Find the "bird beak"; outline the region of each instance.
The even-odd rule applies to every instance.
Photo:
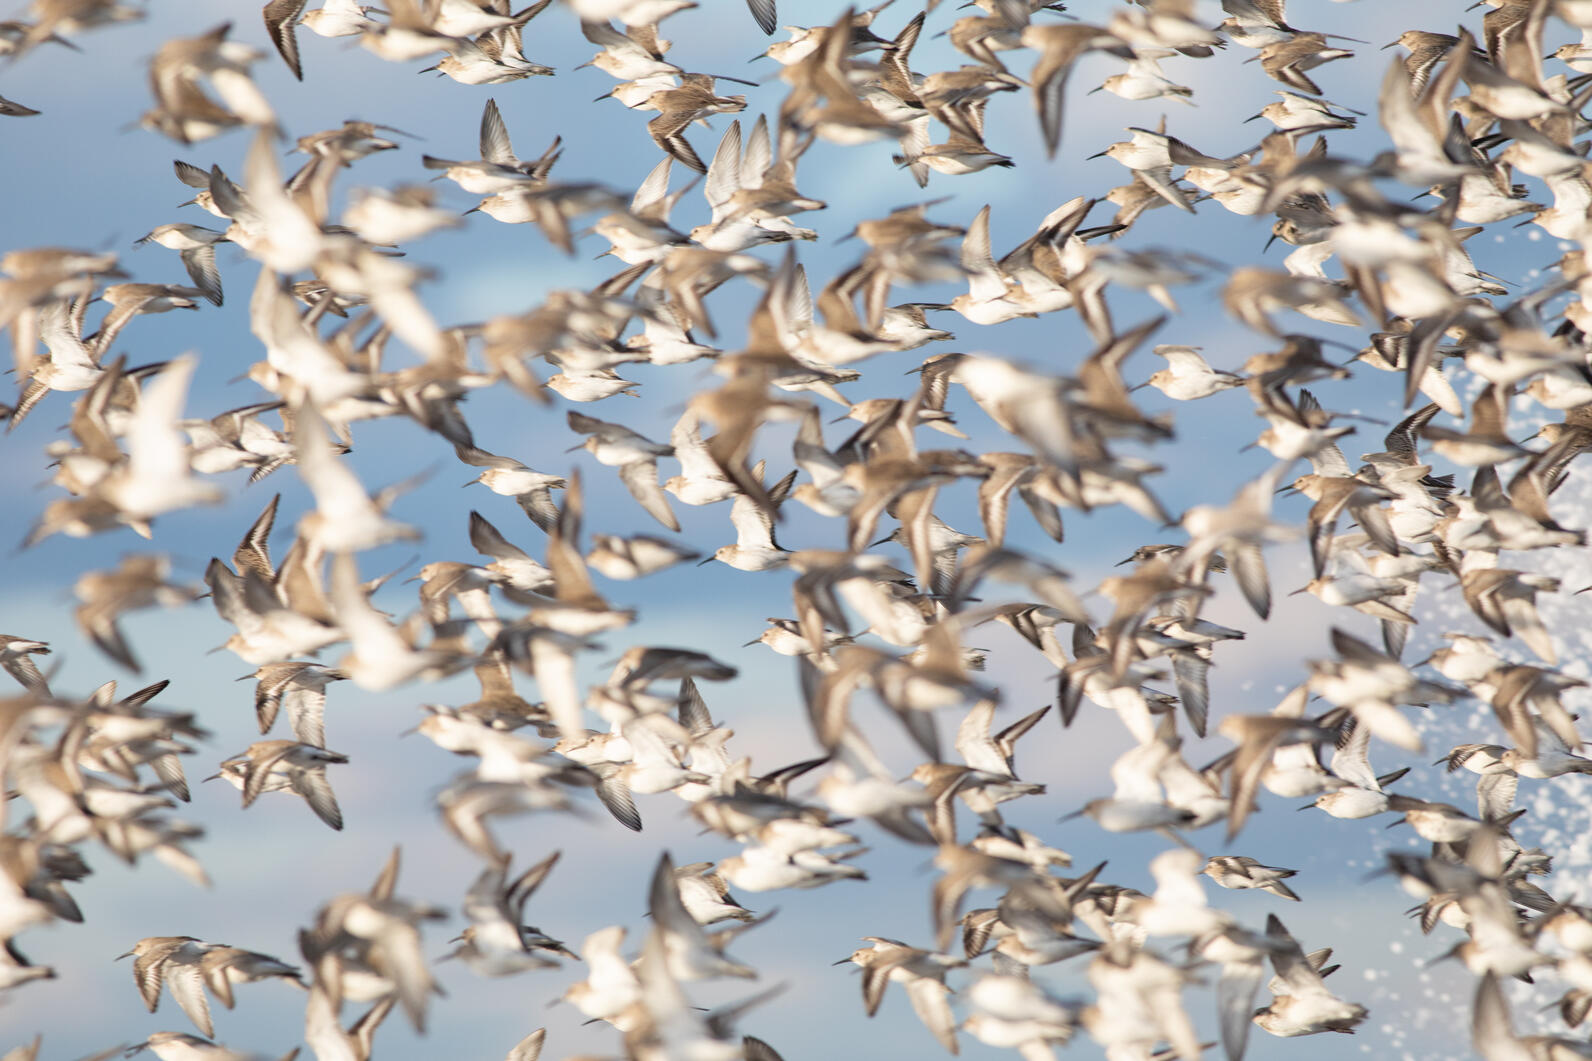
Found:
[[[1380,47],[1379,50],[1387,50],[1399,46],[1399,41],[1394,41]]]
[[[852,959],[848,955],[848,957],[832,963],[832,966],[837,966],[851,963]]]
[[[1086,156],[1086,160],[1091,159],[1102,157],[1108,155],[1109,151],[1102,151],[1089,156]]]
[[[698,562],[695,566],[704,566],[716,559],[716,556],[710,556]]]
[[[1085,815],[1087,812],[1086,808],[1082,808],[1061,817],[1058,821],[1062,822],[1079,818]]]
[[[761,639],[756,639],[743,643],[742,647],[749,647],[761,643]]]

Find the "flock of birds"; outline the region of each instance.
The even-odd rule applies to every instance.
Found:
[[[1366,45],[1289,25],[1281,0],[1225,0],[1214,28],[1184,0],[1108,6],[975,0],[972,13],[851,8],[767,48],[785,88],[770,114],[669,60],[665,26],[690,0],[390,0],[382,11],[347,0],[272,0],[264,28],[296,78],[316,77],[303,30],[476,86],[546,75],[575,18],[618,102],[642,113],[661,158],[635,193],[557,176],[561,142],[521,159],[494,100],[480,117],[479,158],[420,157],[413,172],[454,182],[495,223],[531,224],[565,253],[596,236],[625,267],[593,290],[548,290],[534,307],[469,325],[438,321],[419,294],[427,275],[397,250],[440,228],[471,225],[424,183],[344,191],[345,173],[402,136],[368,120],[296,138],[308,161],[284,180],[279,117],[251,73],[269,55],[222,27],[163,45],[150,61],[148,128],[190,147],[234,130],[253,139],[241,174],[179,160],[175,172],[215,223],[165,223],[141,239],[178,253],[189,284],[132,281],[115,252],[39,246],[0,256],[0,326],[9,331],[19,392],[8,419],[72,410],[47,456],[58,492],[28,537],[158,534],[161,516],[224,499],[231,472],[256,482],[291,464],[315,500],[273,552],[277,498],[195,587],[149,550],[77,579],[77,622],[112,662],[138,673],[136,611],[210,599],[253,677],[260,740],[218,765],[244,803],[292,793],[332,830],[345,826],[332,781],[360,760],[337,750],[337,682],[381,692],[474,670],[480,699],[428,708],[416,732],[472,764],[435,796],[442,823],[480,866],[450,958],[487,978],[583,967],[561,999],[614,1031],[625,1058],[772,1061],[776,1047],[742,1031],[778,986],[710,1011],[692,1004],[692,984],[759,975],[731,951],[766,919],[735,897],[866,881],[868,844],[916,845],[934,865],[928,933],[911,942],[871,936],[851,954],[870,1016],[895,982],[930,1035],[953,1054],[965,1036],[1036,1061],[1087,1038],[1113,1060],[1244,1056],[1254,1026],[1275,1037],[1353,1032],[1368,1014],[1321,951],[1278,918],[1310,883],[1243,852],[1243,825],[1268,793],[1350,820],[1392,813],[1431,848],[1386,854],[1384,871],[1419,901],[1418,918],[1473,975],[1472,1043],[1486,1061],[1592,1057],[1592,908],[1540,887],[1552,856],[1514,840],[1517,785],[1576,786],[1591,769],[1541,598],[1575,591],[1544,571],[1586,535],[1553,519],[1553,495],[1592,440],[1586,244],[1592,225],[1584,107],[1592,100],[1592,7],[1581,0],[1490,0],[1477,32],[1406,31],[1381,76],[1378,121],[1391,147],[1368,160],[1333,153],[1331,137],[1364,119],[1326,101],[1309,72]],[[54,975],[18,948],[29,929],[84,917],[70,892],[99,846],[131,864],[150,856],[204,886],[199,830],[171,813],[191,796],[183,762],[207,737],[200,715],[157,705],[166,684],[62,695],[42,641],[5,635],[0,660],[18,686],[0,705],[0,990]],[[988,206],[954,224],[936,199],[857,224],[854,263],[814,292],[794,248],[819,236],[797,216],[826,208],[797,189],[809,146],[890,140],[918,185],[1013,162],[986,142],[986,107],[1031,105],[1051,156],[1087,154],[1062,131],[1070,71],[1084,58],[1111,62],[1101,89],[1131,101],[1190,101],[1159,64],[1254,49],[1261,73],[1283,86],[1258,115],[1273,127],[1251,151],[1212,157],[1150,121],[1101,152],[1129,171],[1105,199],[1062,202],[1011,252],[995,256]],[[167,1031],[109,1049],[194,1061],[263,1057],[216,1044],[209,1000],[268,979],[306,991],[303,1042],[320,1061],[367,1061],[392,1010],[422,1032],[437,989],[422,929],[448,911],[401,892],[397,851],[368,890],[328,898],[285,958],[182,935],[140,938],[125,956],[150,1011],[167,991],[201,1034]],[[753,767],[703,692],[738,671],[699,648],[636,644],[589,688],[577,675],[637,613],[609,599],[621,583],[691,561],[788,574],[792,606],[756,639],[793,665],[819,758]],[[616,924],[569,944],[525,923],[525,907],[560,856],[517,869],[493,824],[512,815],[577,811],[594,799],[628,830],[678,808],[741,851],[713,862],[655,863],[639,941]],[[362,420],[404,417],[525,515],[467,513],[475,563],[430,558],[419,570],[419,608],[399,618],[377,610],[358,553],[419,536],[397,516],[406,484],[372,494],[344,461]],[[1167,839],[1146,895],[1007,820],[1011,803],[1045,793],[1045,764],[1016,761],[1025,733],[1113,713],[1133,744],[1109,769],[1115,789],[1080,809],[1108,833],[1152,831]],[[1259,620],[1273,607],[1266,555],[1304,540],[1313,577],[1302,590],[1343,611],[1326,656],[1267,714],[1211,705],[1207,673],[1239,631],[1200,614],[1229,577]],[[1245,266],[1222,279],[1223,307],[1253,333],[1239,372],[1213,368],[1194,345],[1152,344],[1171,317],[1123,323],[1122,304],[1143,292],[1176,314],[1171,289],[1210,275],[1209,259],[1123,240],[1147,209],[1273,217],[1272,235],[1292,248],[1279,269]],[[143,315],[223,303],[222,243],[259,265],[248,303],[258,401],[202,419],[187,414],[194,355],[148,364],[124,352]],[[1177,445],[1172,416],[1137,404],[1146,385],[1177,403],[1247,391],[1274,463],[1227,501],[1169,513],[1155,494],[1156,448]],[[1418,712],[1469,700],[1492,707],[1495,731],[1445,757],[1477,778],[1474,810],[1398,791],[1372,757],[1425,751]],[[723,505],[736,539],[706,556],[657,533],[586,533],[582,474],[555,455],[570,442],[616,474],[650,522],[678,533],[675,506]],[[1062,513],[1123,505],[1155,542],[1124,550],[1126,571],[1085,587],[1043,553],[1007,541],[1014,520],[1062,541]],[[463,402],[492,386],[567,406],[568,435],[512,457],[479,448]],[[86,32],[141,16],[122,0],[36,0],[24,20],[0,23],[0,61],[98,42]],[[1091,336],[1087,355],[902,354],[954,339],[951,329],[1071,311]],[[1496,223],[1531,224],[1574,246],[1536,288],[1517,292],[1473,264],[1465,240]],[[701,362],[719,377],[687,399],[665,443],[632,430],[614,398],[639,393],[621,367]],[[1382,371],[1407,411],[1377,452],[1347,457],[1348,426],[1310,387]],[[1055,702],[1015,718],[973,641],[987,622],[1013,629],[1055,673]],[[1490,636],[1455,635],[1421,664],[1403,659],[1424,583],[1455,584]],[[1552,985],[1557,1028],[1519,1033],[1502,985],[1514,978]],[[890,765],[852,707],[866,691],[922,758],[907,771]],[[743,344],[722,346],[709,305],[720,286],[754,295]],[[787,550],[777,533],[792,502],[833,521],[827,546]],[[957,70],[913,70],[913,47],[931,26],[967,59]],[[977,491],[978,533],[952,528],[935,507],[956,486]],[[1268,893],[1264,919],[1209,906],[1210,885]],[[956,418],[964,396],[987,422],[1009,445],[977,453]],[[711,216],[692,228],[670,219],[699,180],[675,181],[677,168],[698,173]],[[1212,977],[1220,1046],[1197,1033],[1193,986]],[[1064,997],[1045,986],[1050,964],[1083,968],[1091,993]],[[1232,747],[1212,763],[1191,765],[1184,744],[1213,730]],[[1356,357],[1334,359],[1298,318],[1335,326]],[[1549,421],[1529,440],[1511,436],[1510,411],[1528,403]],[[965,282],[949,303],[897,301],[906,288]],[[885,396],[848,400],[866,364],[891,381]],[[1273,511],[1290,490],[1311,502],[1299,526]],[[546,1033],[534,1030],[507,1057],[535,1061]],[[750,2],[758,26],[774,29],[774,0]],[[0,97],[0,115],[39,113]],[[1546,50],[1566,26],[1582,41]]]

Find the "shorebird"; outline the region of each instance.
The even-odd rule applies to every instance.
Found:
[[[696,559],[701,555],[695,551],[655,537],[640,535],[626,537],[593,534],[592,538],[593,548],[586,558],[588,566],[609,578],[620,580],[641,578],[684,562]]]
[[[692,122],[714,113],[733,113],[746,109],[745,96],[720,96],[714,90],[714,77],[701,74],[681,73],[678,87],[662,88],[650,94],[645,101],[645,108],[659,111],[659,116],[648,123],[648,132],[664,152],[694,171],[705,174],[707,169],[683,134]]]
[[[1145,385],[1152,386],[1170,398],[1181,401],[1207,397],[1224,390],[1243,385],[1246,380],[1238,374],[1212,369],[1196,347],[1162,344],[1154,347],[1152,353],[1167,360],[1169,366],[1152,374]]]
[[[790,491],[796,473],[794,471],[768,490],[769,507],[760,504],[748,495],[739,494],[732,504],[730,518],[738,538],[734,544],[720,547],[711,558],[743,571],[761,571],[783,566],[788,562],[789,551],[779,546],[774,538],[774,523],[779,507]]]
[[[677,531],[681,528],[670,509],[657,475],[657,458],[673,454],[673,446],[655,444],[622,425],[605,422],[571,410],[567,414],[570,429],[589,437],[578,448],[586,448],[600,463],[620,469],[620,478],[632,495],[648,513],[670,530]]]
[[[200,226],[178,223],[160,225],[134,243],[152,242],[179,252],[183,265],[195,286],[215,305],[222,305],[222,288],[219,273],[215,264],[215,243],[226,241],[225,233]]]
[[[290,790],[302,797],[321,820],[337,831],[343,829],[343,818],[325,774],[327,764],[347,764],[347,756],[325,749],[288,740],[258,741],[243,752],[224,761],[220,772],[210,779],[223,778],[242,791],[245,809],[264,792]]]
[[[156,554],[127,555],[114,571],[87,573],[77,580],[73,591],[81,603],[76,610],[76,620],[95,645],[108,656],[135,673],[141,668],[127,644],[118,623],[120,616],[127,611],[156,606],[171,607],[189,603],[198,595],[192,588],[168,582],[170,563],[166,556]]]
[[[316,663],[294,661],[266,664],[242,680],[257,678],[255,697],[256,716],[262,735],[270,731],[280,710],[285,707],[294,738],[302,743],[324,747],[324,709],[327,685],[347,678],[340,672]]]
[[[48,683],[31,656],[49,654],[51,650],[48,643],[11,635],[0,635],[0,665],[13,678],[26,689],[45,688]]]
[[[1365,1019],[1367,1011],[1364,1006],[1339,999],[1326,988],[1321,975],[1275,915],[1268,915],[1266,933],[1267,951],[1284,993],[1275,992],[1271,1004],[1255,1012],[1254,1023],[1274,1035],[1286,1037],[1310,1034],[1329,1030],[1348,1031]]]
[[[1262,889],[1282,898],[1298,901],[1298,896],[1282,881],[1296,875],[1298,871],[1264,866],[1248,856],[1214,856],[1208,860],[1202,872],[1221,887],[1233,889]]]
[[[967,294],[957,296],[948,307],[973,323],[987,325],[997,324],[1021,316],[1033,315],[1026,305],[1021,289],[1011,282],[997,269],[991,250],[989,230],[989,206],[985,205],[969,226],[962,242],[961,263],[969,278],[969,290]]]
[[[1264,45],[1256,58],[1268,76],[1292,88],[1315,95],[1321,95],[1321,90],[1304,72],[1328,62],[1352,57],[1354,53],[1346,49],[1329,47],[1326,35],[1312,32],[1296,32],[1286,39]]]
[[[267,33],[296,79],[303,81],[302,67],[295,27],[301,23],[319,35],[330,38],[360,35],[377,24],[367,16],[373,9],[354,0],[326,0],[320,8],[306,13],[307,0],[269,0],[262,12]]]
[[[479,135],[481,159],[471,161],[447,160],[423,154],[421,163],[428,169],[440,170],[444,176],[469,193],[489,196],[544,184],[548,173],[558,156],[559,141],[557,137],[546,153],[535,162],[521,161],[514,152],[511,140],[495,100],[489,99],[483,110]]]
[[[544,593],[554,588],[554,577],[549,569],[503,538],[498,529],[476,511],[470,513],[469,535],[472,546],[479,552],[494,559],[485,569],[502,579],[503,584],[524,593]]]
[[[461,461],[484,469],[469,485],[479,482],[495,493],[514,499],[537,526],[546,532],[557,518],[557,508],[552,500],[550,490],[567,485],[563,477],[536,472],[517,460],[492,454],[471,446],[455,445],[455,451]]]
[[[624,927],[612,926],[590,934],[582,943],[579,952],[589,971],[588,978],[571,986],[562,996],[590,1019],[609,1020],[616,1017],[635,1001],[640,991],[639,983],[630,965],[621,955],[620,950],[625,934]]]
[[[887,984],[892,981],[903,984],[917,1016],[947,1050],[956,1053],[955,1026],[948,1000],[950,992],[945,980],[948,969],[965,963],[953,957],[922,950],[897,941],[878,937],[864,937],[869,946],[855,951],[844,961],[858,966],[863,970],[862,984],[865,1010],[871,1018],[878,1012]]]
[[[561,853],[556,852],[531,866],[511,882],[507,878],[506,866],[489,866],[473,883],[466,897],[464,911],[471,923],[455,941],[459,944],[447,957],[464,961],[475,974],[491,977],[507,976],[534,969],[556,968],[558,963],[538,955],[538,950],[573,958],[574,954],[561,943],[524,924],[524,907],[557,863]]]
[[[150,83],[157,105],[141,119],[141,124],[157,130],[185,144],[211,137],[243,123],[276,132],[276,116],[269,102],[250,76],[249,67],[266,57],[266,53],[239,42],[226,40],[231,28],[230,21],[198,37],[169,40],[160,47],[150,63]],[[208,79],[220,102],[209,97],[200,84],[201,77]]]
[[[675,865],[666,851],[660,858],[653,875],[649,893],[649,908],[655,936],[661,940],[661,950],[670,975],[684,981],[726,977],[755,978],[755,970],[724,955],[723,946],[734,935],[721,935],[718,941],[709,935],[683,902]]]
[[[150,937],[139,940],[133,949],[118,958],[134,957],[133,974],[143,1000],[151,1013],[157,1009],[162,985],[166,988],[197,1027],[207,1036],[215,1035],[205,991],[207,987],[230,1010],[234,1004],[232,985],[273,977],[287,980],[303,987],[299,969],[269,956],[225,945],[205,943],[193,937]]]

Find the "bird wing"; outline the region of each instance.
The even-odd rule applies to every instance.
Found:
[[[737,533],[737,545],[743,549],[772,549],[776,547],[773,538],[773,520],[770,512],[746,494],[738,494],[732,504],[730,519]]]
[[[774,34],[777,24],[776,0],[747,0],[748,7],[756,22],[765,34]]]
[[[490,98],[484,107],[480,129],[480,152],[483,160],[507,167],[515,167],[519,161],[513,150],[510,138],[495,100]]]
[[[666,496],[657,479],[657,464],[655,460],[644,460],[623,465],[619,470],[621,480],[632,495],[646,511],[671,531],[679,532],[680,526],[670,507]]]
[[[970,294],[975,300],[982,301],[1003,296],[1007,289],[1006,284],[995,266],[991,250],[989,227],[990,208],[986,203],[968,227],[961,246],[960,261],[963,268],[968,273]]]
[[[197,361],[191,354],[171,359],[153,383],[143,389],[127,438],[130,469],[135,480],[141,482],[153,480],[168,484],[189,479],[189,462],[186,438],[177,426]]]
[[[319,767],[294,771],[291,780],[292,790],[306,800],[310,807],[322,821],[335,830],[343,829],[343,817],[324,769]]]
[[[621,772],[616,768],[599,775],[596,792],[599,799],[614,818],[631,831],[641,831],[642,825],[641,818],[635,805],[631,791]]]
[[[1223,963],[1217,989],[1217,998],[1221,1040],[1230,1061],[1241,1059],[1245,1050],[1253,1013],[1255,996],[1264,977],[1264,970],[1259,960]]]
[[[479,552],[496,560],[530,560],[529,555],[503,538],[495,526],[473,509],[470,514],[469,536],[472,545]]]
[[[207,1037],[214,1037],[214,1030],[201,970],[197,962],[178,962],[168,961],[163,968],[166,986],[185,1013],[198,1029]]]
[[[287,66],[298,80],[303,80],[301,63],[295,30],[307,0],[271,0],[263,8],[263,20],[268,33]]]
[[[741,189],[740,168],[742,141],[740,124],[738,120],[731,123],[721,139],[707,172],[704,188],[704,195],[712,210],[712,220],[717,223],[726,214],[729,201]]]
[[[541,1028],[532,1032],[513,1047],[509,1052],[505,1061],[538,1061],[542,1051],[546,1036],[546,1028]]]
[[[290,726],[295,737],[301,743],[322,747],[325,743],[324,726],[324,707],[326,696],[324,687],[289,685],[281,699],[281,704],[286,707]]]

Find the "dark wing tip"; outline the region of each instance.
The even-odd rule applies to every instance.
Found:
[[[759,26],[766,35],[772,35],[777,27],[776,0],[747,0],[750,11]]]

